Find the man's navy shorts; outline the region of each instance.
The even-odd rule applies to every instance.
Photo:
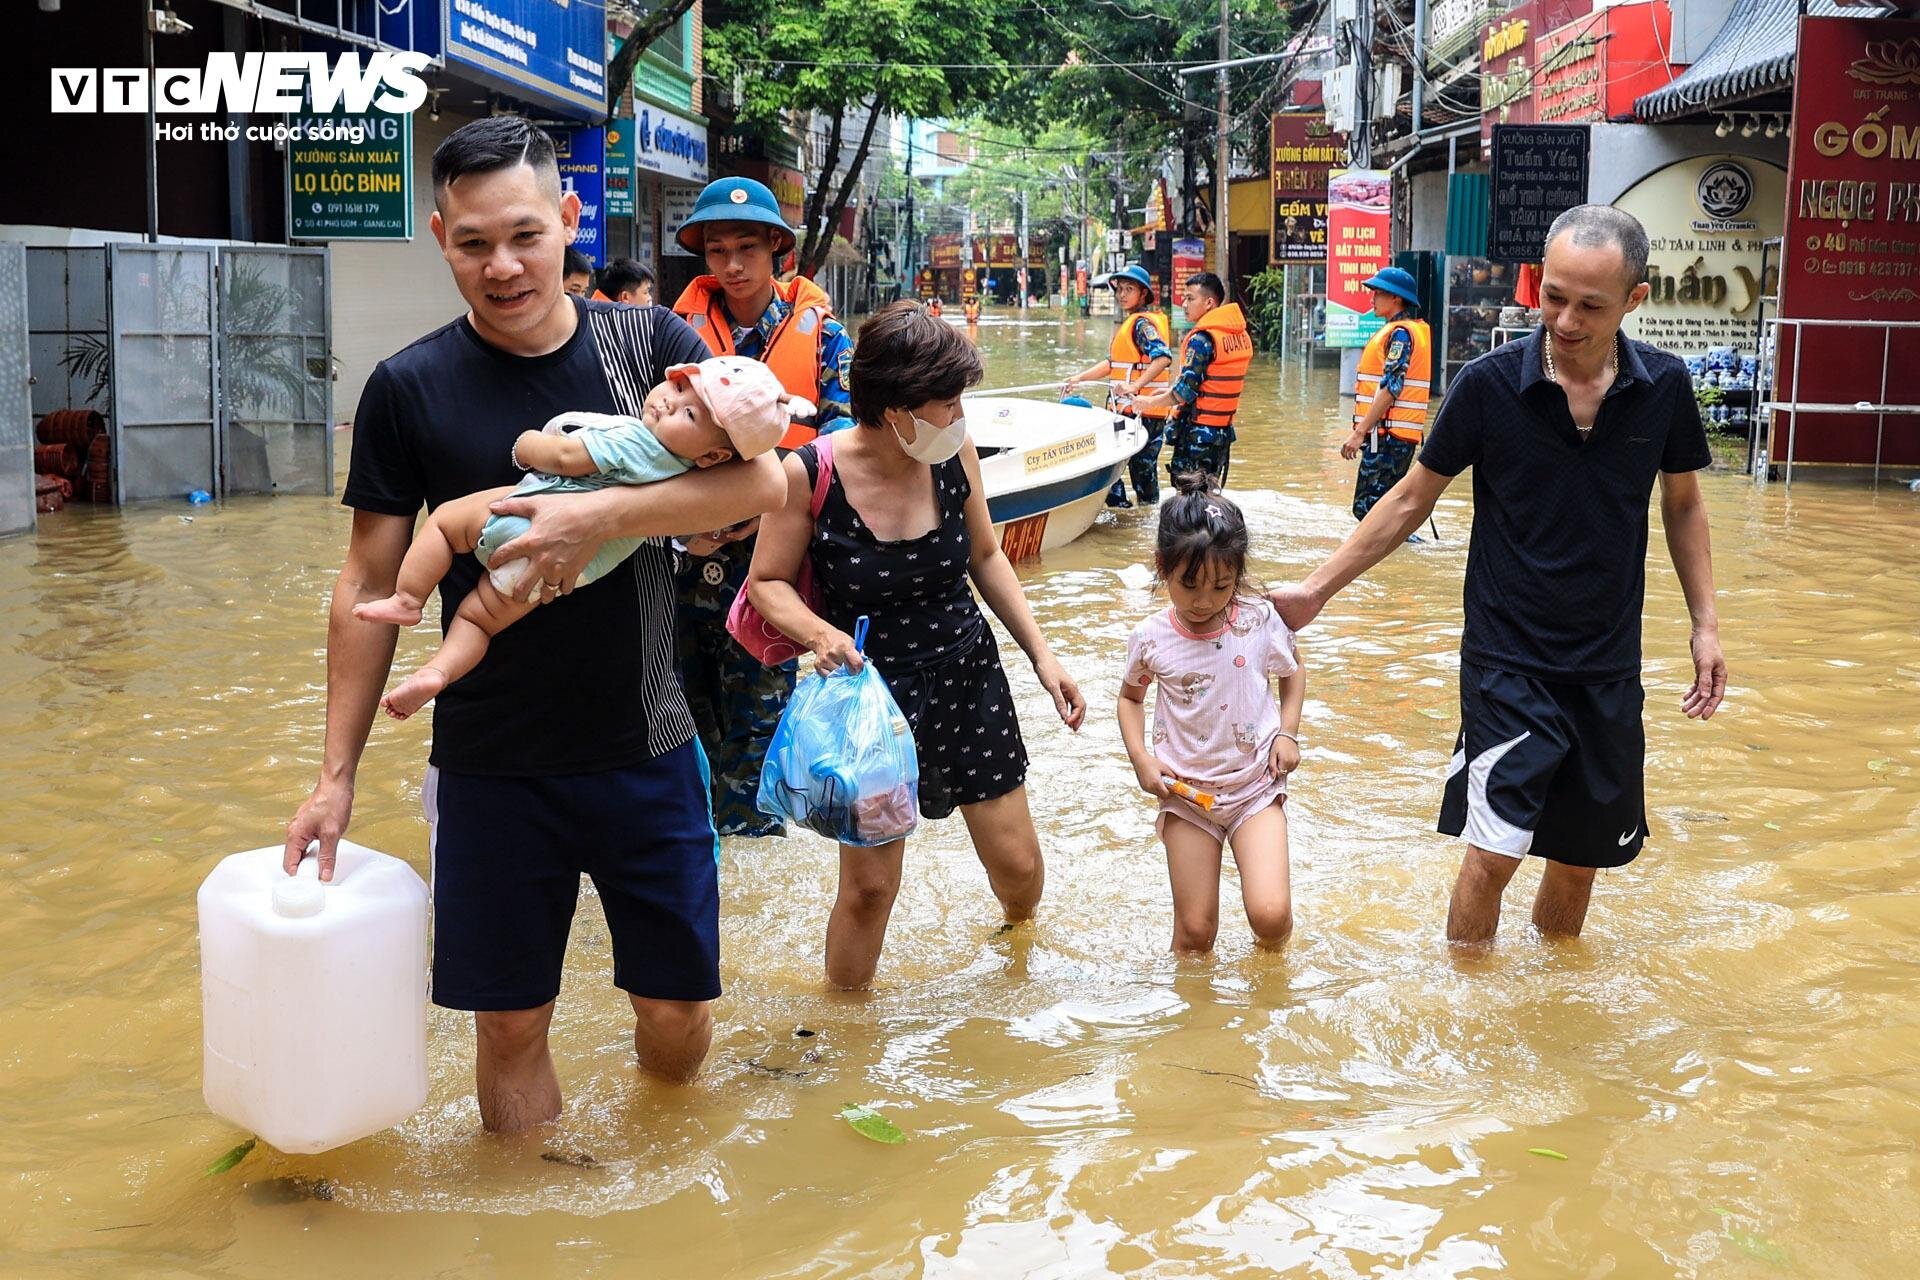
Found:
[[[602,903],[612,941],[615,984],[636,997],[704,1002],[720,996],[716,849],[704,758],[693,742],[638,765],[586,774],[539,777],[494,777],[430,770],[422,798],[431,826],[434,914],[432,999],[442,1007],[480,1011],[532,1009],[554,1000],[559,992],[567,940],[583,873],[591,877]]]
[[[1463,661],[1460,666],[1461,730],[1449,770],[1437,829],[1488,851],[1523,859],[1529,853],[1557,862],[1596,869],[1630,863],[1645,843],[1643,689],[1637,677],[1596,684],[1554,683]]]

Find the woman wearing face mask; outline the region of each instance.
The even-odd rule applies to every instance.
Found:
[[[860,330],[849,378],[852,410],[858,426],[801,448],[785,460],[789,500],[764,519],[748,582],[751,602],[769,622],[813,651],[820,671],[862,665],[849,634],[861,614],[871,619],[866,648],[913,728],[919,756],[921,814],[935,820],[959,810],[1009,923],[1028,919],[1042,894],[1044,866],[1024,787],[1027,757],[996,642],[969,588],[969,579],[1026,654],[1067,728],[1077,731],[1085,715],[1084,698],[1046,645],[992,529],[975,450],[966,437],[961,393],[983,375],[978,354],[965,337],[912,302],[899,302],[876,313]],[[827,928],[826,969],[829,982],[844,989],[865,988],[872,980],[900,879],[905,841],[874,848],[840,847],[839,893]],[[805,604],[793,584],[808,557],[819,593],[819,612]],[[830,480],[816,521],[812,500],[824,449],[829,452]]]

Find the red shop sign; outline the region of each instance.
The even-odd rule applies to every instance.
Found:
[[[1535,123],[1534,83],[1538,64],[1536,46],[1538,37],[1591,13],[1591,0],[1528,0],[1483,24],[1481,31],[1481,157],[1491,157],[1491,131],[1494,125]]]
[[[1865,321],[1920,320],[1920,22],[1910,19],[1801,18],[1794,94],[1781,286],[1782,317]],[[1795,397],[1794,354],[1797,339],[1802,365],[1796,393],[1801,402],[1845,404],[1879,399],[1884,380],[1889,400],[1906,402],[1911,370],[1920,364],[1920,330],[1889,329],[1782,326],[1775,394],[1781,401]],[[1879,426],[1871,416],[1819,415],[1800,419],[1795,453],[1802,461],[1871,462]],[[1883,461],[1896,464],[1920,463],[1920,434],[1910,430],[1910,418],[1887,418]]]
[[[1534,82],[1533,123],[1569,124],[1631,115],[1634,99],[1669,83],[1674,73],[1663,52],[1672,46],[1670,10],[1664,0],[1614,6],[1578,19],[1538,37],[1535,51],[1539,63]]]

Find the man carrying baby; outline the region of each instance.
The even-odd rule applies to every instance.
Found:
[[[703,765],[673,665],[673,578],[668,536],[747,519],[782,502],[785,482],[772,455],[700,469],[657,483],[512,498],[494,509],[531,518],[531,531],[494,551],[496,561],[528,560],[512,596],[544,604],[493,637],[481,662],[437,698],[425,802],[434,861],[434,1002],[476,1013],[478,1102],[484,1126],[496,1132],[529,1128],[558,1117],[562,1098],[546,1043],[581,872],[593,875],[612,935],[615,983],[631,997],[639,1064],[670,1081],[691,1079],[711,1042],[710,1001],[719,994],[717,885]],[[662,308],[616,307],[569,298],[562,290],[562,259],[580,218],[578,197],[562,193],[550,139],[518,117],[496,116],[458,129],[434,153],[432,228],[469,312],[381,363],[361,396],[345,502],[355,513],[345,564],[334,589],[329,622],[326,742],[318,784],[288,826],[287,870],[316,839],[325,879],[351,815],[355,774],[395,649],[396,627],[354,617],[353,608],[393,594],[418,511],[519,480],[513,450],[522,433],[570,410],[643,417],[643,400],[670,366],[696,363],[710,354],[694,332]],[[443,627],[485,572],[475,556],[456,556],[439,586]],[[646,540],[611,572],[575,589],[601,544],[616,536]]]

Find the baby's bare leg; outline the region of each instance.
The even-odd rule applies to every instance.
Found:
[[[420,621],[426,599],[450,569],[456,555],[472,554],[489,514],[488,504],[513,492],[511,487],[476,492],[440,505],[428,518],[409,547],[399,570],[394,593],[383,599],[354,605],[353,615],[361,620],[411,626]]]
[[[471,671],[486,654],[491,638],[536,607],[537,601],[517,602],[500,594],[485,575],[461,603],[441,646],[425,665],[383,697],[380,705],[395,719],[405,719],[440,693],[445,687]]]

